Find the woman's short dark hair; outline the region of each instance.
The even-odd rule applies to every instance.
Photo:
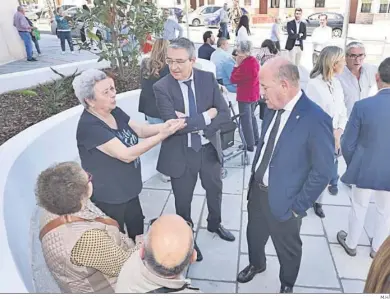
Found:
[[[250,34],[251,34],[249,27],[249,19],[247,15],[242,15],[240,19],[239,23],[236,30],[236,36],[238,35],[238,31],[242,26],[246,28],[247,29],[247,33]]]
[[[38,177],[35,192],[38,204],[39,205],[51,213],[58,215],[64,215],[79,212],[82,206],[82,200],[88,195],[88,179],[80,165],[75,162],[63,162],[50,167],[42,172]]]
[[[261,45],[262,48],[268,48],[271,54],[277,54],[278,52],[278,51],[274,42],[270,39],[266,39],[266,41],[265,39]]]

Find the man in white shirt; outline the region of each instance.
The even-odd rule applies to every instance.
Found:
[[[346,65],[342,74],[339,75],[338,78],[342,85],[344,93],[344,98],[348,116],[349,117],[355,102],[367,97],[375,95],[378,89],[377,88],[375,77],[378,68],[373,65],[363,63],[366,56],[364,44],[357,42],[350,42],[346,48]]]
[[[229,38],[228,27],[229,19],[228,10],[228,6],[226,2],[223,7],[219,10],[220,25],[220,29],[221,33],[220,37]]]
[[[347,165],[346,173],[340,178],[344,183],[352,185],[352,191],[348,230],[338,232],[337,239],[348,255],[353,256],[357,254],[357,247],[364,227],[366,215],[371,200],[375,201],[375,208],[371,219],[373,229],[370,255],[373,259],[379,248],[389,235],[390,231],[390,161],[389,157],[390,149],[390,137],[389,133],[390,121],[390,58],[386,58],[379,66],[376,80],[379,91],[375,96],[364,99],[355,103],[343,136],[341,144],[342,153]]]
[[[332,28],[330,28],[327,24],[327,18],[328,18],[326,14],[321,14],[319,17],[320,26],[314,29],[312,36],[313,50],[313,57],[312,55],[313,62],[313,66],[315,65],[318,59],[320,53],[324,47],[328,46],[332,38]]]
[[[306,211],[312,206],[329,182],[334,166],[334,141],[331,117],[317,105],[307,98],[300,88],[298,67],[285,59],[278,57],[270,60],[265,63],[260,72],[260,81],[267,107],[262,125],[262,132],[257,150],[253,161],[248,191],[248,219],[247,236],[249,259],[249,264],[238,274],[237,281],[243,283],[251,281],[255,275],[266,270],[266,263],[265,246],[270,236],[275,246],[280,266],[279,276],[281,284],[280,293],[291,293],[299,272],[302,253],[302,242],[300,238],[300,230],[303,217],[307,215]]]

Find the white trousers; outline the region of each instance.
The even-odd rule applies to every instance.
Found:
[[[290,61],[296,65],[297,66],[301,65],[300,64],[302,53],[302,51],[300,47],[298,46],[294,46],[292,50],[289,51],[289,55]]]
[[[372,245],[372,249],[376,252],[389,235],[390,231],[390,192],[386,191],[380,191],[368,189],[362,189],[352,185],[352,204],[349,216],[349,222],[348,235],[346,241],[347,246],[353,249],[357,247],[360,238],[363,230],[367,211],[371,197],[375,200],[376,209],[375,210],[373,238]]]

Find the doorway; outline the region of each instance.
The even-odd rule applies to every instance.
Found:
[[[358,4],[358,0],[351,0],[350,5],[350,10],[349,23],[354,23],[356,22],[357,12]]]
[[[268,0],[260,0],[259,5],[259,13],[262,14],[267,14],[268,2]]]

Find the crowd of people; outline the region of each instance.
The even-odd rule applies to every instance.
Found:
[[[40,237],[45,260],[62,292],[75,293],[195,293],[201,291],[192,286],[185,275],[190,263],[202,261],[203,255],[194,238],[191,205],[198,176],[206,193],[208,211],[207,230],[227,242],[235,242],[235,236],[221,224],[222,181],[221,172],[223,157],[220,140],[221,127],[231,121],[229,108],[221,90],[225,89],[236,94],[245,148],[255,153],[251,169],[247,201],[248,218],[247,235],[249,262],[238,274],[237,281],[245,284],[267,268],[265,245],[271,236],[280,265],[280,293],[292,293],[300,268],[302,253],[301,224],[311,207],[320,218],[326,217],[321,204],[326,191],[335,197],[338,193],[338,158],[343,155],[348,168],[340,180],[352,189],[348,231],[339,231],[336,238],[348,255],[355,256],[369,202],[375,199],[376,205],[375,225],[370,256],[374,259],[366,283],[365,292],[389,293],[390,289],[389,279],[390,187],[390,162],[386,158],[390,145],[386,130],[390,124],[390,58],[385,59],[377,69],[363,62],[366,55],[364,45],[354,41],[344,49],[326,44],[316,45],[313,55],[313,67],[307,87],[303,90],[300,85],[299,65],[307,30],[301,21],[302,9],[296,8],[294,20],[287,24],[288,37],[285,49],[289,51],[289,60],[280,55],[279,19],[275,19],[270,38],[264,41],[260,50],[255,51],[249,38],[250,30],[247,16],[241,16],[234,31],[237,37],[232,55],[227,36],[219,36],[216,50],[213,46],[216,40],[211,30],[204,33],[204,44],[196,51],[194,42],[180,36],[182,32],[167,17],[165,37],[154,40],[150,55],[141,62],[141,91],[138,110],[145,115],[146,122],[135,121],[116,104],[115,81],[101,70],[88,69],[74,79],[73,86],[76,96],[84,108],[78,123],[76,138],[81,163],[63,162],[50,167],[39,175],[36,187],[36,197],[42,212]],[[160,143],[161,147],[156,168],[165,182],[170,182],[174,194],[176,215],[164,215],[150,222],[148,231],[144,232],[144,216],[139,196],[142,189],[141,156]],[[216,75],[193,67],[197,57],[209,60],[216,65]],[[321,15],[320,36],[327,34],[326,18]],[[255,110],[260,102],[262,123],[259,131]],[[223,14],[221,30],[224,35],[226,18]]]

